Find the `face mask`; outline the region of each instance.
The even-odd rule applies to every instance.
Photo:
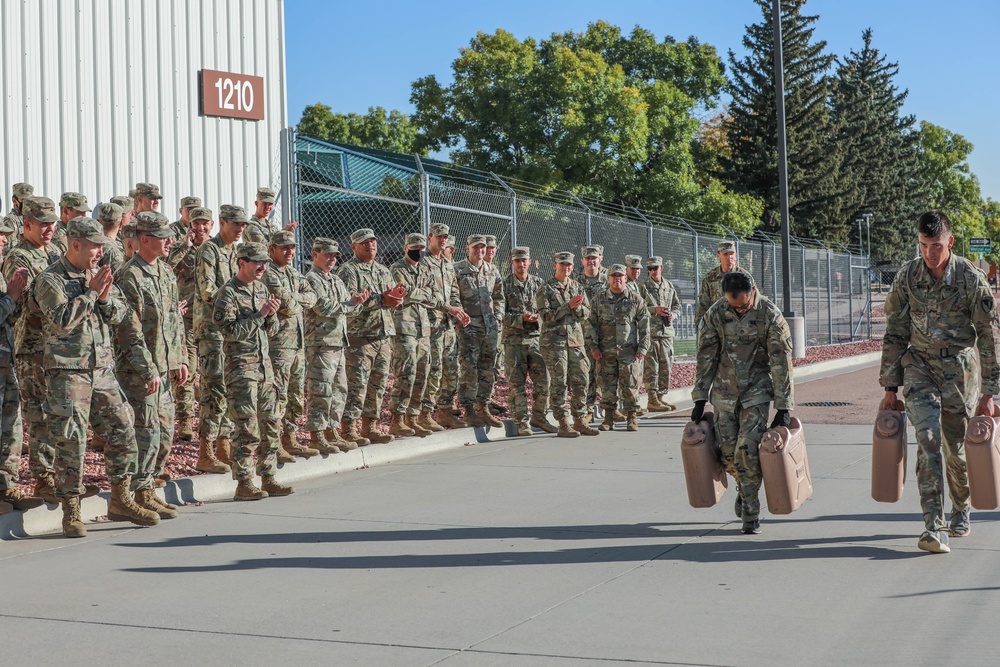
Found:
[[[410,260],[415,261],[413,262],[419,261],[422,255],[422,251],[418,249],[407,249],[406,253]]]

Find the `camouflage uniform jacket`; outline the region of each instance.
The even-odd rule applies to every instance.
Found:
[[[171,267],[176,278],[178,297],[181,301],[187,301],[187,312],[182,316],[186,331],[193,330],[193,313],[199,298],[196,283],[196,257],[200,246],[189,246],[183,243],[171,246],[168,258],[157,260],[161,262],[166,261],[167,266]]]
[[[179,219],[171,223],[170,227],[173,232],[172,242],[175,244],[185,237],[190,230],[187,224],[183,220]]]
[[[429,314],[432,325],[444,322],[451,324],[448,312],[452,304],[451,294],[455,283],[453,263],[442,255],[438,259],[428,252],[420,261],[429,268],[432,276],[434,297],[438,305]]]
[[[537,314],[534,297],[537,291],[543,286],[544,282],[541,278],[530,273],[523,282],[517,279],[513,272],[503,280],[503,288],[505,299],[505,311],[503,331],[503,344],[508,345],[525,345],[538,347],[540,339],[540,322],[527,322],[523,320],[524,313]]]
[[[45,370],[58,369],[87,370],[112,367],[114,363],[112,339],[110,325],[119,325],[128,315],[128,309],[117,286],[113,285],[105,303],[99,302],[96,291],[86,288],[87,274],[75,267],[64,257],[39,275],[33,286],[34,297],[47,325],[47,339],[45,345],[44,364]]]
[[[583,286],[569,277],[562,284],[553,277],[544,283],[535,293],[535,301],[536,311],[540,314],[541,330],[540,343],[542,347],[584,347],[585,343],[583,323],[590,315],[591,310],[590,303]],[[579,307],[574,310],[569,307],[568,302],[579,293],[585,296]]]
[[[675,333],[673,322],[677,320],[681,312],[681,304],[677,291],[669,280],[662,279],[658,282],[648,278],[641,285],[641,293],[648,308],[650,319],[650,333],[652,338],[657,339],[673,338]],[[664,307],[668,308],[672,316],[668,323],[667,318],[656,313],[656,307]]]
[[[636,291],[624,290],[619,294],[615,294],[608,288],[600,292],[591,304],[591,313],[584,324],[587,352],[597,350],[604,352],[616,350],[627,355],[647,355],[650,345],[650,319],[646,304]]]
[[[137,252],[121,269],[115,281],[130,311],[129,315],[116,330],[116,368],[119,373],[133,373],[148,382],[187,363],[183,342],[183,326],[180,319],[178,293],[175,279],[170,269],[160,260],[150,265]],[[134,340],[139,344],[129,345]]]
[[[696,309],[695,320],[696,327],[703,316],[712,305],[724,297],[721,284],[724,273],[721,268],[720,264],[708,272],[703,279],[700,287]],[[738,266],[732,272],[750,273]]]
[[[371,294],[367,301],[349,313],[347,321],[349,339],[358,339],[362,341],[371,341],[378,340],[394,335],[395,331],[391,310],[383,305],[382,294],[394,286],[389,269],[376,261],[365,263],[354,257],[344,264],[338,271],[338,275],[350,293],[358,293],[367,288],[371,290]]]
[[[277,314],[279,326],[277,332],[269,339],[270,349],[302,349],[305,341],[304,309],[312,308],[317,298],[311,284],[293,266],[279,267],[272,262],[264,272],[261,281],[267,288],[271,295],[282,301]]]
[[[32,295],[33,282],[47,267],[58,260],[58,256],[23,239],[7,255],[3,264],[3,277],[8,283],[18,268],[26,268],[28,272],[28,280],[18,304],[18,316],[15,326],[15,355],[34,356],[43,353],[47,335],[45,322]]]
[[[204,243],[198,250],[195,261],[195,274],[198,297],[193,305],[193,323],[196,339],[222,341],[224,337],[219,328],[213,321],[213,313],[216,295],[229,280],[234,277],[238,269],[236,258],[236,245],[226,248],[220,236],[216,235]]]
[[[485,262],[478,268],[466,259],[455,263],[454,268],[455,276],[450,297],[451,305],[462,307],[472,321],[463,329],[475,333],[499,333],[499,325],[504,315],[504,302],[503,287],[500,275],[496,268]]]
[[[61,257],[61,256],[65,254],[67,247],[67,235],[66,224],[60,221],[58,221],[55,225],[53,236],[49,244],[50,249]]]
[[[117,276],[118,272],[127,261],[123,242],[119,237],[115,237],[110,244],[107,244],[104,248],[103,254],[99,262],[99,266],[110,265],[113,275]]]
[[[586,276],[583,270],[579,270],[579,277],[574,278],[579,284],[583,286],[589,300],[593,300],[597,292],[607,287],[607,276],[608,278],[607,268],[602,266],[599,269],[598,275],[593,277]]]
[[[985,395],[1000,394],[1000,369],[998,365],[998,318],[995,300],[985,276],[967,260],[952,253],[944,274],[935,281],[921,257],[911,260],[900,269],[885,303],[886,329],[883,346],[880,382],[882,386],[898,386],[903,384],[903,367],[909,349],[933,360],[956,356],[960,350],[977,347],[982,374],[981,392]]]
[[[242,241],[260,243],[266,246],[269,245],[270,239],[275,230],[269,220],[255,216],[250,217],[249,223],[245,226],[242,237]]]
[[[692,392],[693,401],[708,400],[718,409],[734,413],[738,405],[745,408],[774,401],[774,409],[794,409],[792,374],[792,343],[789,328],[778,307],[757,292],[754,304],[748,312],[740,316],[723,300],[711,306],[699,324],[696,379]]]
[[[263,383],[273,382],[273,370],[269,355],[269,337],[277,332],[279,327],[277,315],[273,314],[265,318],[258,312],[270,297],[268,289],[259,280],[248,284],[233,276],[218,292],[212,318],[224,336],[225,373],[227,378],[233,374]]]
[[[19,211],[13,208],[3,219],[3,222],[13,228],[14,232],[11,236],[11,241],[16,241],[20,239],[23,232],[23,217]]]
[[[350,294],[341,279],[333,272],[325,273],[313,266],[305,276],[316,297],[315,302],[306,309],[304,318],[305,330],[304,337],[306,346],[343,347],[347,341],[347,315],[355,308],[350,302]]]
[[[414,266],[405,257],[390,265],[390,270],[393,280],[404,285],[408,291],[400,307],[394,310],[393,315],[396,333],[400,335],[427,337],[431,335],[430,311],[439,305],[434,292],[434,275],[426,264],[419,262]]]
[[[7,294],[7,284],[5,279],[0,275],[0,367],[5,369],[13,367],[15,343],[13,322],[18,310],[18,306],[12,298]]]

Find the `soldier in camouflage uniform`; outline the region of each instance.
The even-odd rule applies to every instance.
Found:
[[[15,243],[20,241],[21,236],[23,229],[23,217],[22,208],[24,200],[29,197],[33,196],[34,192],[33,186],[27,183],[15,183],[12,189],[12,209],[3,220],[4,226],[8,226],[14,229],[11,239]]]
[[[577,437],[581,435],[597,435],[598,431],[589,427],[585,419],[588,375],[590,366],[585,349],[583,323],[590,315],[590,302],[583,286],[569,277],[573,267],[574,255],[569,252],[558,252],[554,257],[555,274],[538,289],[535,295],[535,305],[541,321],[540,348],[550,376],[550,398],[553,414],[559,423],[558,437]],[[567,404],[567,392],[572,389],[571,413]],[[571,414],[574,419],[572,427],[569,421]]]
[[[993,415],[993,396],[1000,391],[1000,368],[997,363],[998,319],[995,301],[985,276],[968,261],[950,251],[954,240],[949,219],[942,211],[931,211],[919,217],[918,230],[921,257],[908,261],[899,271],[885,303],[886,325],[879,382],[886,390],[882,409],[895,409],[898,388],[902,384],[907,413],[915,429],[918,445],[916,475],[925,526],[917,547],[935,553],[949,552],[947,531],[957,538],[971,533],[968,475],[963,445],[969,418],[975,415]],[[944,484],[946,476],[952,504],[949,524],[944,523]]]
[[[406,294],[400,307],[393,311],[394,326],[396,332],[393,342],[392,367],[394,382],[390,397],[390,409],[392,416],[389,434],[402,437],[416,435],[424,437],[435,431],[415,422],[422,408],[430,365],[430,338],[431,334],[430,311],[438,306],[434,289],[434,275],[429,266],[421,262],[422,254],[426,247],[426,239],[422,234],[412,233],[405,237],[404,256],[390,266],[390,272],[394,281],[406,287]]]
[[[511,253],[512,272],[503,282],[503,290],[505,299],[504,320],[502,331],[506,375],[509,387],[509,403],[512,417],[517,426],[519,435],[524,436],[532,435],[532,426],[548,433],[556,433],[557,429],[547,419],[549,396],[549,374],[540,351],[540,334],[539,315],[536,310],[534,296],[544,283],[538,276],[529,273],[531,259],[529,247],[514,247]],[[529,422],[526,384],[529,377],[532,382],[533,403]]]
[[[392,310],[400,305],[406,293],[404,286],[394,284],[388,268],[377,262],[378,244],[373,229],[363,228],[351,233],[351,243],[354,256],[339,269],[338,274],[351,294],[371,291],[368,299],[347,315],[348,346],[345,352],[348,381],[348,396],[340,434],[346,439],[357,442],[366,439],[373,443],[390,443],[394,437],[380,431],[377,426],[388,378],[392,349],[391,338],[395,333]],[[363,420],[360,435],[355,426],[359,416]]]
[[[270,258],[264,245],[244,242],[237,247],[238,271],[216,294],[213,321],[224,334],[225,382],[231,393],[227,411],[235,426],[232,455],[232,473],[238,484],[233,499],[237,501],[251,501],[273,496],[287,496],[294,492],[294,488],[276,482],[276,453],[279,441],[280,415],[277,410],[277,398],[269,350],[269,337],[277,332],[279,325],[276,313],[282,304],[260,281]],[[263,480],[260,489],[253,482],[253,461],[255,451],[257,455],[256,470]]]
[[[141,182],[136,184],[134,201],[136,214],[147,211],[158,212],[162,198],[158,184]]]
[[[345,407],[348,387],[344,351],[347,340],[347,315],[356,307],[370,299],[371,293],[370,287],[352,295],[333,270],[340,256],[338,244],[329,238],[315,237],[312,249],[312,266],[305,276],[316,296],[314,304],[306,310],[304,319],[306,360],[306,427],[311,437],[311,443],[326,451],[332,453],[370,444],[369,440],[359,437],[347,440],[338,431]]]
[[[265,187],[261,187],[257,190],[255,202],[255,213],[251,216],[244,233],[244,241],[267,244],[272,233],[277,231],[268,218],[273,211],[276,199],[276,194],[274,190]]]
[[[193,322],[198,343],[199,375],[199,429],[200,451],[197,469],[202,472],[221,473],[229,471],[231,441],[228,434],[232,429],[227,416],[227,395],[224,373],[225,365],[223,335],[218,325],[212,320],[217,292],[237,273],[236,244],[240,240],[248,219],[245,209],[234,205],[223,205],[220,210],[220,232],[204,243],[198,251],[195,261],[196,271],[195,276],[198,295],[194,305]]]
[[[594,360],[601,362],[602,397],[605,418],[599,430],[608,431],[613,429],[617,404],[620,400],[625,410],[628,431],[637,431],[638,394],[642,373],[642,362],[649,349],[649,316],[645,303],[636,290],[627,289],[627,268],[619,263],[609,267],[607,289],[599,291],[591,305],[591,312],[585,323],[584,329],[587,349]]]
[[[467,242],[467,258],[454,264],[455,279],[451,293],[452,305],[462,308],[471,320],[458,331],[458,351],[460,363],[459,401],[465,411],[465,420],[469,425],[499,427],[503,424],[489,412],[487,405],[495,383],[495,368],[499,331],[499,321],[503,319],[504,303],[502,280],[496,268],[485,262],[486,240],[483,235],[469,235]]]
[[[176,279],[163,260],[168,254],[173,233],[167,217],[155,212],[142,212],[135,221],[140,248],[114,277],[129,312],[117,329],[116,360],[117,378],[133,411],[138,465],[132,484],[139,505],[157,513],[163,520],[177,517],[176,507],[159,500],[154,491],[154,477],[166,478],[165,464],[170,454],[174,433],[175,412],[172,390],[172,374],[182,384],[187,382],[189,373],[183,346],[183,332]]]
[[[110,198],[109,202],[118,205],[122,210],[123,214],[121,223],[121,227],[123,227],[131,222],[135,216],[134,203],[130,197],[118,195]]]
[[[137,452],[132,411],[122,396],[122,391],[115,376],[110,327],[121,324],[130,313],[114,283],[110,267],[97,267],[106,240],[97,221],[80,216],[66,224],[67,252],[61,259],[40,274],[33,285],[34,298],[46,323],[47,331],[44,353],[46,399],[43,408],[46,412],[49,437],[55,448],[56,492],[63,505],[63,533],[68,537],[86,536],[80,513],[79,500],[84,491],[82,483],[87,423],[105,439],[105,469],[112,488],[108,519],[150,526],[160,522],[157,513],[137,505],[130,489],[131,478],[137,471]]]
[[[604,250],[603,246],[597,245],[581,247],[581,257],[582,269],[577,272],[575,279],[584,289],[589,302],[593,300],[599,290],[606,288],[607,282],[607,269],[601,265],[603,260]],[[588,363],[589,367],[585,402],[587,413],[585,417],[585,422],[590,423],[597,399],[597,393],[599,382],[599,362]]]
[[[86,196],[80,193],[72,192],[64,192],[61,197],[59,204],[60,208],[60,219],[55,229],[51,243],[53,251],[61,255],[65,253],[67,247],[66,234],[66,226],[69,221],[79,216],[88,216],[91,212]]]
[[[315,455],[314,451],[301,451],[296,441],[299,417],[303,414],[303,398],[305,371],[304,332],[303,310],[313,307],[317,297],[311,286],[293,266],[297,246],[293,232],[283,230],[272,235],[268,249],[271,260],[263,275],[262,281],[272,296],[282,301],[277,314],[278,330],[269,337],[269,350],[274,376],[274,384],[277,397],[277,410],[282,422],[281,442],[277,450],[278,463],[294,463],[296,455]]]
[[[717,254],[720,264],[708,272],[703,279],[699,290],[695,316],[695,326],[698,327],[702,317],[713,304],[723,298],[722,281],[723,276],[729,272],[740,272],[749,276],[750,274],[738,266],[738,261],[735,241],[720,241],[717,246]]]
[[[674,352],[673,341],[675,333],[673,323],[680,315],[681,307],[679,296],[673,284],[663,276],[663,262],[661,257],[655,256],[647,260],[648,277],[641,285],[640,291],[649,310],[651,342],[649,353],[645,358],[644,371],[644,380],[648,396],[648,411],[655,412],[676,410],[676,406],[663,402],[660,397],[669,391]]]
[[[746,535],[760,533],[758,492],[761,484],[759,445],[767,427],[769,404],[773,399],[776,415],[770,427],[788,426],[794,404],[792,377],[791,335],[786,321],[777,306],[759,294],[749,274],[732,271],[723,278],[724,299],[711,306],[699,324],[696,380],[691,394],[695,405],[691,418],[695,422],[703,420],[705,403],[710,399],[715,409],[715,433],[721,449],[724,468],[738,481],[737,510],[743,521],[742,532]]]
[[[7,249],[13,245],[13,239],[16,229],[5,219],[0,220],[0,261],[1,263]]]
[[[202,208],[202,199],[196,196],[185,196],[180,201],[179,214],[181,218],[171,223],[171,229],[173,233],[173,240],[175,244],[179,242],[191,232],[191,213],[193,209]]]
[[[103,228],[104,234],[109,240],[105,247],[100,262],[100,266],[109,265],[113,273],[117,273],[126,261],[123,242],[118,238],[120,230],[123,212],[120,206],[112,203],[102,203],[97,206],[96,218]]]
[[[639,278],[641,274],[642,262],[641,256],[637,255],[626,255],[624,265],[626,269],[626,289],[639,293]]]

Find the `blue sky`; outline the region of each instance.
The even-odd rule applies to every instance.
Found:
[[[544,38],[555,32],[584,30],[589,22],[603,19],[628,31],[638,23],[661,39],[668,34],[681,41],[691,35],[716,47],[723,59],[730,48],[740,56],[745,26],[760,20],[759,8],[750,0],[618,0],[614,2],[551,0],[508,0],[502,3],[444,0],[363,2],[336,0],[285,0],[285,17],[289,122],[297,123],[305,106],[319,101],[339,112],[365,112],[370,105],[410,112],[410,82],[433,73],[444,83],[450,82],[450,64],[477,31],[492,32],[501,27],[519,38]],[[993,120],[1000,102],[1000,48],[996,44],[996,32],[1000,25],[1000,3],[987,0],[809,0],[804,13],[820,16],[814,35],[828,42],[828,51],[841,56],[860,48],[862,30],[873,28],[873,45],[901,66],[897,84],[910,92],[905,111],[962,135],[976,146],[969,163],[981,182],[984,196],[1000,199],[1000,135]]]

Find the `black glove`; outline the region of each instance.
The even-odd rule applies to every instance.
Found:
[[[791,420],[791,416],[789,410],[778,409],[770,427],[772,429],[780,426],[789,427]]]
[[[705,411],[706,400],[700,400],[695,402],[695,405],[692,411],[691,416],[691,421],[698,422],[705,421],[704,413]]]

